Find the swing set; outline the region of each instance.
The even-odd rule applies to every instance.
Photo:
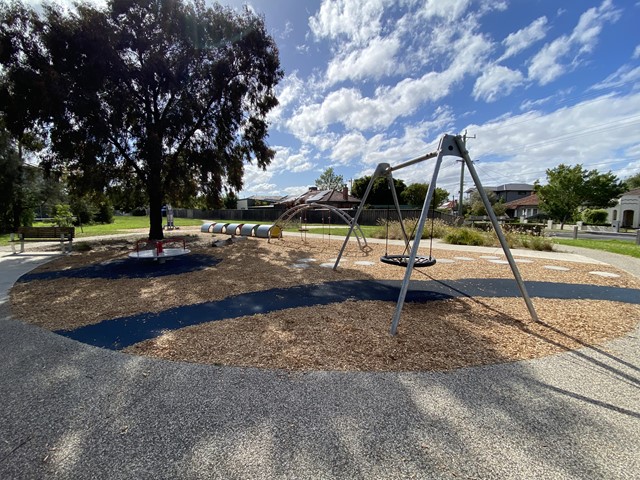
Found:
[[[355,227],[376,179],[380,177],[386,177],[391,190],[395,208],[400,224],[405,244],[405,255],[389,255],[385,250],[385,255],[380,258],[380,262],[406,268],[390,330],[391,335],[396,335],[401,314],[409,285],[411,275],[413,268],[427,267],[435,265],[436,261],[431,254],[431,249],[433,237],[433,223],[429,256],[418,255],[418,251],[429,209],[435,191],[438,174],[444,156],[456,156],[465,162],[484,205],[511,269],[518,287],[533,320],[538,322],[538,317],[502,230],[488,198],[482,186],[476,170],[460,135],[455,136],[446,134],[440,139],[438,150],[395,166],[385,163],[379,163],[373,174],[351,224],[335,263],[333,269],[337,269],[349,239]],[[393,178],[393,172],[427,160],[436,158],[433,174],[423,206],[419,220],[414,230],[415,234],[412,245],[405,230]]]

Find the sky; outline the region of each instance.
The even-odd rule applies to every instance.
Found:
[[[269,114],[269,144],[277,154],[266,172],[247,164],[241,198],[254,195],[287,195],[305,192],[329,166],[349,184],[353,180],[372,173],[379,162],[398,164],[434,151],[442,134],[468,134],[467,147],[484,187],[511,183],[545,182],[546,170],[562,163],[616,173],[620,180],[640,172],[640,0],[222,0],[236,9],[245,5],[264,17],[268,30],[278,45],[284,76],[277,89],[279,106]],[[436,184],[450,192],[450,198],[459,198],[460,163],[453,157],[445,157]],[[434,161],[426,161],[393,173],[407,184],[431,181]],[[474,185],[467,172],[464,190]]]

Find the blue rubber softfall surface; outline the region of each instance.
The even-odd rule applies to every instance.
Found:
[[[74,269],[28,273],[20,277],[19,282],[28,282],[36,280],[52,280],[66,278],[98,278],[102,279],[143,278],[150,278],[181,274],[201,270],[208,267],[217,265],[221,260],[208,255],[196,254],[190,254],[174,258],[169,258],[163,263],[151,260],[123,259],[114,260]]]
[[[175,307],[158,313],[147,313],[108,320],[69,331],[60,330],[55,333],[98,347],[119,350],[145,340],[159,336],[164,332],[208,322],[288,309],[343,302],[347,300],[368,300],[397,301],[401,281],[384,281],[356,280],[333,282],[267,290],[242,294],[219,301]],[[514,280],[508,279],[468,279],[453,281],[412,281],[406,297],[407,302],[426,302],[458,297],[519,297],[520,293]],[[627,288],[545,282],[527,282],[527,289],[531,297],[558,299],[585,299],[617,301],[627,303],[640,304],[640,291]]]

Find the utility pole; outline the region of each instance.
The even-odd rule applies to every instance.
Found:
[[[462,202],[463,198],[464,178],[465,164],[464,160],[458,160],[461,164],[460,185],[459,198],[458,211],[458,215],[461,216],[463,215],[463,206]],[[475,139],[477,135],[469,136],[467,134],[466,128],[462,137],[463,141],[463,144],[466,150],[466,142],[467,138]]]

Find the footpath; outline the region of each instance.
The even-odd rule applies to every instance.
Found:
[[[2,250],[0,260],[0,478],[120,479],[231,478],[269,479],[278,478],[358,478],[633,479],[640,469],[640,329],[602,347],[587,348],[535,360],[441,372],[294,372],[190,364],[132,356],[83,344],[12,319],[7,300],[8,289],[20,276],[58,253],[29,252],[16,256]],[[591,250],[583,252],[544,253],[568,260],[589,256],[636,273],[640,262],[627,258],[607,258]]]

